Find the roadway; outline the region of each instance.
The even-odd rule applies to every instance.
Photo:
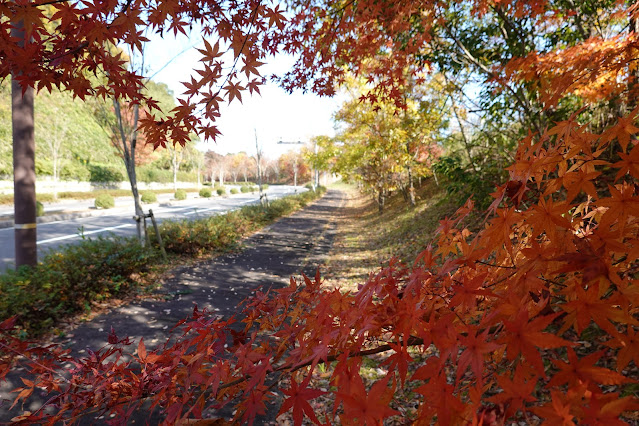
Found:
[[[57,250],[64,245],[76,243],[83,238],[91,238],[110,235],[133,236],[137,233],[133,217],[134,211],[132,198],[127,198],[129,206],[123,205],[123,200],[119,200],[114,209],[96,211],[89,208],[93,201],[82,201],[67,203],[67,206],[59,207],[63,204],[45,206],[45,213],[54,213],[63,209],[68,211],[70,204],[77,212],[66,216],[78,216],[69,219],[38,223],[37,232],[38,255],[40,259],[48,252]],[[159,203],[143,205],[145,213],[151,208],[158,222],[168,219],[178,220],[199,218],[227,212],[251,204],[259,202],[259,193],[237,193],[226,197],[190,198],[182,201],[168,200],[172,195],[159,196]],[[15,265],[14,227],[0,228],[0,272]],[[300,187],[278,185],[268,187],[267,194],[269,201],[307,190]],[[89,212],[96,216],[78,217]],[[149,219],[146,226],[152,227]],[[9,207],[1,210],[10,211]]]

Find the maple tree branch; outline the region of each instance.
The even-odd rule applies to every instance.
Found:
[[[533,116],[532,107],[526,99],[521,97],[519,93],[508,84],[504,82],[496,76],[494,72],[490,70],[487,66],[480,62],[468,49],[450,29],[447,25],[442,25],[448,35],[454,42],[462,52],[466,58],[482,72],[499,83],[503,87],[511,93],[519,105],[529,117]],[[535,120],[531,120],[531,122],[540,135],[542,133],[541,128]]]
[[[39,3],[35,3],[29,4],[29,6],[34,7],[44,6],[49,5],[61,3],[66,3],[72,1],[70,0],[50,0],[45,2]]]
[[[491,284],[486,285],[485,287],[488,288],[492,287],[503,282],[512,277],[520,270],[516,269],[513,272],[503,278],[496,281]]]
[[[391,345],[388,343],[377,347],[348,354],[348,358],[372,355],[388,351],[393,349]],[[313,360],[310,360],[291,368],[289,364],[285,364],[275,368],[269,374],[288,370],[291,373],[303,368],[307,367],[313,364]],[[228,383],[219,386],[218,391],[228,388],[249,380],[252,376],[246,375]],[[316,363],[325,365],[338,359],[344,352],[339,353],[327,356],[326,359],[321,359]],[[423,339],[412,336],[410,336],[405,344],[408,346],[418,346],[424,343]],[[398,344],[402,344],[402,342],[398,342]]]
[[[36,360],[34,360],[28,357],[23,353],[0,341],[0,346],[9,351],[19,356],[26,358],[31,362],[43,369],[59,377],[68,384],[74,386],[79,386],[76,384],[74,384],[63,376],[57,371],[52,368],[42,364]]]
[[[50,63],[56,60],[69,55],[73,55],[88,47],[89,43],[85,41],[81,43],[77,46],[76,47],[65,52],[52,57],[46,60],[47,63]]]
[[[223,89],[225,84],[229,81],[230,77],[234,74],[236,66],[238,62],[250,35],[250,31],[254,25],[258,10],[257,6],[253,9],[252,15],[251,22],[248,28],[240,49],[240,54],[236,57],[230,70],[227,74],[224,80],[220,85],[218,90],[198,111],[199,114],[204,110],[208,108],[215,99],[216,99]]]
[[[516,266],[509,266],[493,264],[485,261],[480,260],[476,260],[475,263],[483,264],[483,265],[500,268],[513,269],[517,269]]]
[[[133,0],[127,0],[127,1],[120,11],[119,13],[122,14],[126,12],[129,8]]]

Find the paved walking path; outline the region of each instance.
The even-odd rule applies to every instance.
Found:
[[[325,196],[312,205],[269,226],[246,240],[242,251],[199,262],[190,266],[179,266],[173,270],[173,276],[165,280],[159,292],[163,294],[165,301],[150,300],[142,301],[118,308],[78,327],[65,337],[63,344],[71,348],[74,355],[81,355],[89,348],[100,348],[106,344],[109,331],[113,327],[119,336],[127,335],[137,340],[143,336],[146,345],[151,348],[166,341],[168,331],[176,323],[192,314],[194,305],[225,316],[235,315],[237,304],[249,296],[258,287],[281,287],[288,284],[290,276],[304,273],[314,275],[317,267],[321,265],[332,244],[341,208],[345,206],[346,194],[336,190],[329,190]],[[10,398],[7,392],[21,385],[15,375],[9,382],[0,385],[0,399]],[[18,408],[8,412],[9,405],[5,402],[0,408],[0,424],[21,413]],[[24,409],[33,411],[40,402],[35,401],[31,406],[25,405]],[[271,407],[267,416],[271,418],[279,407]],[[135,424],[143,423],[141,416],[136,416]],[[90,424],[101,424],[96,419]],[[150,423],[155,424],[157,419],[152,419]]]

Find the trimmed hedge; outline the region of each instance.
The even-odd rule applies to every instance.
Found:
[[[187,192],[183,189],[179,189],[175,192],[174,197],[177,200],[186,200],[187,196]]]
[[[98,194],[100,195],[96,196],[94,204],[96,208],[101,208],[106,209],[113,208],[115,205],[114,197],[109,194]]]
[[[45,211],[44,209],[44,205],[39,201],[36,201],[36,217],[40,217],[44,215]]]
[[[141,201],[144,203],[153,203],[157,202],[157,194],[153,192],[147,191],[148,192],[143,192],[141,196]]]

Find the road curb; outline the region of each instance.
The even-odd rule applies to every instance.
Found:
[[[119,209],[105,209],[103,210],[92,210],[76,211],[64,212],[53,214],[49,214],[36,218],[36,223],[45,223],[87,217],[101,216],[103,215],[112,214]],[[10,220],[6,220],[0,221],[0,229],[11,228],[14,226],[14,219]]]

